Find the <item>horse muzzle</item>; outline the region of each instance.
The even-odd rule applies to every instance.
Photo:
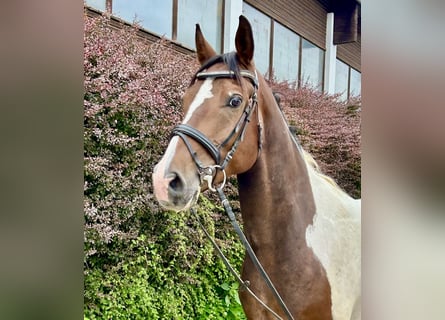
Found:
[[[170,210],[179,211],[187,210],[197,202],[200,191],[199,179],[194,176],[187,178],[181,173],[177,171],[166,170],[162,159],[161,162],[155,167],[152,175],[153,181],[154,194],[160,205],[166,209]]]

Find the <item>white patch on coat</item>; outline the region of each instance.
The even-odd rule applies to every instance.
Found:
[[[212,90],[213,86],[213,78],[207,78],[203,83],[197,93],[189,108],[187,113],[184,118],[182,123],[187,123],[191,118],[193,114],[198,108],[200,106],[201,106],[205,99],[212,98],[213,96]]]
[[[325,177],[317,172],[315,168],[309,164],[308,169],[310,179],[316,205],[316,213],[313,220],[313,224],[308,226],[306,230],[306,242],[312,249],[326,271],[331,288],[332,314],[334,320],[360,319],[361,313],[360,305],[361,300],[361,201],[350,197]]]

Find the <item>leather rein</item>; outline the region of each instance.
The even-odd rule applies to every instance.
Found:
[[[225,140],[220,145],[216,146],[200,131],[187,124],[180,124],[175,127],[172,132],[172,136],[178,136],[183,140],[197,167],[201,183],[207,181],[209,189],[217,192],[232,225],[238,235],[253,263],[260,274],[274,295],[288,319],[294,319],[286,305],[256,256],[252,248],[237,222],[230,204],[223,191],[226,180],[226,176],[225,169],[232,158],[239,144],[243,139],[248,124],[255,109],[258,109],[257,94],[259,86],[256,71],[254,73],[248,70],[239,70],[239,75],[249,80],[254,87],[254,91],[244,109],[243,113],[234,128]],[[279,315],[256,296],[249,287],[249,281],[243,281],[231,265],[219,247],[201,223],[195,209],[191,208],[190,210],[195,216],[200,226],[224,263],[229,270],[235,277],[243,289],[247,290],[257,301],[278,319],[282,319]],[[197,154],[193,149],[187,138],[191,138],[200,144],[212,157],[216,165],[205,166],[198,158]],[[198,72],[195,76],[196,79],[218,78],[236,78],[236,72],[229,70],[224,71],[204,71]],[[260,122],[258,120],[258,158],[262,147],[261,131],[262,130]],[[221,149],[229,143],[236,136],[231,148],[223,159],[221,155]],[[223,174],[223,181],[219,186],[215,186],[213,182],[219,169]]]

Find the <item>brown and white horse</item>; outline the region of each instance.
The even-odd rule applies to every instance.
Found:
[[[247,19],[241,15],[235,41],[236,52],[218,56],[205,39],[197,24],[195,37],[198,59],[202,66],[183,96],[184,120],[176,129],[164,155],[154,169],[153,184],[156,198],[165,208],[177,211],[188,209],[196,203],[199,193],[220,183],[228,176],[237,174],[244,231],[258,258],[295,319],[359,319],[361,314],[360,201],[352,199],[329,178],[320,173],[315,162],[300,146],[289,132],[287,124],[264,78],[256,71],[253,60],[254,48],[252,29]],[[249,281],[251,290],[263,301],[284,318],[286,317],[272,293],[254,267],[250,258],[246,257],[242,268],[242,278]],[[273,315],[264,308],[245,291],[240,291],[241,302],[248,319],[274,319]]]

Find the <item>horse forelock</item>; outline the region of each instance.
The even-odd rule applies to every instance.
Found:
[[[241,78],[238,58],[236,52],[230,52],[223,54],[214,56],[203,63],[201,67],[197,71],[192,78],[190,86],[194,84],[197,78],[197,74],[209,68],[218,63],[222,63],[228,67],[228,69],[234,73],[234,78],[241,86]]]

